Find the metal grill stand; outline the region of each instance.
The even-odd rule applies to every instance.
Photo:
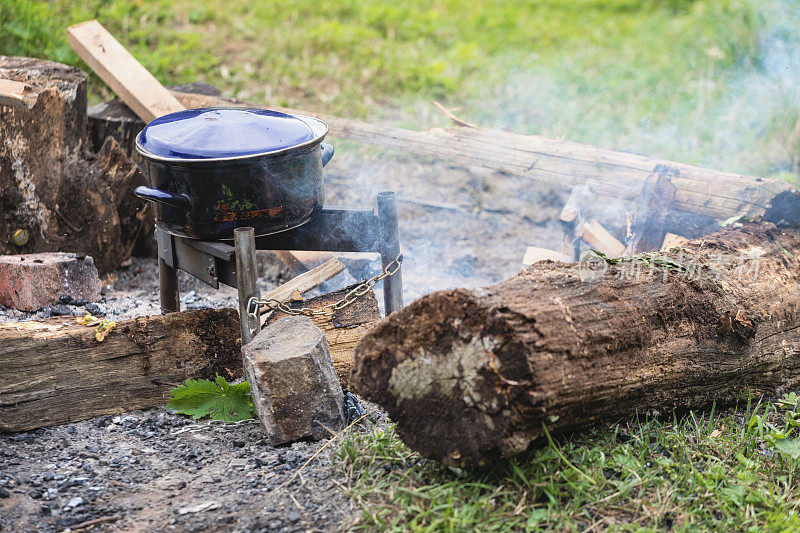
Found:
[[[270,235],[256,237],[252,228],[238,228],[234,233],[234,243],[202,241],[172,235],[156,224],[159,260],[160,298],[162,314],[181,310],[177,279],[177,269],[182,270],[218,290],[220,283],[238,289],[239,309],[243,344],[249,342],[260,329],[260,322],[251,318],[247,312],[247,303],[251,297],[261,298],[257,281],[256,250],[276,250],[380,253],[383,269],[400,254],[398,225],[395,192],[386,191],[377,194],[377,211],[342,208],[322,209],[300,227]],[[402,273],[399,269],[396,274],[383,280],[384,305],[387,315],[403,306],[402,295]]]

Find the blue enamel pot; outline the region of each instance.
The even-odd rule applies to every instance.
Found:
[[[156,220],[169,232],[179,236],[205,240],[231,239],[236,227],[253,227],[257,235],[276,233],[302,225],[323,205],[323,167],[333,157],[334,147],[322,142],[328,131],[327,124],[312,117],[293,115],[262,109],[234,108],[206,108],[182,111],[163,116],[149,123],[136,137],[136,149],[144,160],[150,187],[137,187],[133,194],[154,203]]]

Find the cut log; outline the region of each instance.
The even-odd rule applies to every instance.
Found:
[[[598,421],[612,421],[642,413],[727,405],[748,394],[761,395],[800,387],[800,231],[763,223],[723,229],[703,239],[687,242],[678,255],[660,254],[673,259],[652,267],[654,255],[638,257],[621,264],[598,263],[593,275],[586,275],[590,265],[543,262],[533,265],[515,277],[479,291],[451,290],[430,294],[385,318],[369,331],[356,348],[356,366],[350,384],[361,396],[387,409],[405,443],[426,456],[454,466],[480,465],[521,452],[543,435],[543,426],[553,433],[581,430]]]
[[[335,370],[343,388],[348,390],[350,377],[354,364],[354,349],[358,342],[363,336],[381,317],[378,303],[373,291],[369,291],[363,296],[359,298],[351,305],[335,312],[330,316],[317,315],[310,318],[314,324],[325,332]],[[305,307],[316,310],[320,310],[325,306],[339,301],[353,287],[349,287],[344,289],[298,302],[290,302],[290,307],[295,308]],[[265,326],[287,315],[283,313],[276,313],[267,318]]]
[[[130,196],[132,188],[145,183],[145,178],[116,143],[110,141],[96,154],[87,152],[86,79],[82,71],[49,61],[0,56],[0,77],[23,83],[38,94],[34,107],[0,105],[0,171],[0,254],[34,253],[56,251],[84,253],[92,256],[98,269],[102,273],[116,268],[131,255],[132,245],[146,223],[145,203]]]
[[[96,340],[94,328],[77,324],[74,317],[0,324],[0,431],[19,431],[82,420],[97,416],[165,405],[170,389],[187,379],[212,378],[219,374],[229,378],[241,377],[241,363],[238,314],[232,309],[205,309],[120,321],[101,343]]]
[[[22,107],[28,109],[32,109],[38,100],[39,92],[29,85],[25,83],[6,79],[0,79],[0,105]]]
[[[740,215],[754,218],[763,215],[780,193],[797,191],[792,185],[781,181],[725,172],[577,143],[476,127],[438,128],[423,132],[285,108],[270,106],[274,110],[313,116],[328,122],[332,136],[450,161],[462,166],[480,167],[537,180],[562,190],[592,182],[598,196],[608,200],[637,200],[646,180],[659,165],[666,167],[676,188],[674,209],[682,213],[667,220],[667,230],[689,236],[698,236],[708,232],[709,224]],[[185,106],[191,108],[227,105],[253,105],[217,97],[177,93],[173,95]],[[686,213],[701,217],[688,227],[684,221]]]

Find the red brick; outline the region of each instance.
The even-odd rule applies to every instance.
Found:
[[[73,300],[94,301],[99,300],[101,286],[97,270],[91,257],[79,254],[55,252],[34,254],[0,256],[0,305],[26,311],[34,311],[59,302],[60,295],[69,295]]]

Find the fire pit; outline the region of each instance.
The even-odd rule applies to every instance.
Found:
[[[402,274],[399,266],[392,268],[400,253],[395,192],[387,191],[377,194],[377,210],[363,210],[347,208],[324,208],[318,211],[303,225],[283,232],[256,237],[253,228],[238,228],[234,234],[234,244],[185,238],[170,233],[157,223],[156,230],[158,245],[161,308],[163,313],[180,311],[180,304],[176,270],[182,270],[216,289],[221,283],[238,289],[240,319],[242,328],[242,342],[247,343],[260,329],[260,320],[250,312],[250,299],[260,297],[257,281],[256,250],[280,250],[378,253],[381,257],[382,269],[394,272],[383,280],[384,309],[387,315],[403,306],[402,295]]]

